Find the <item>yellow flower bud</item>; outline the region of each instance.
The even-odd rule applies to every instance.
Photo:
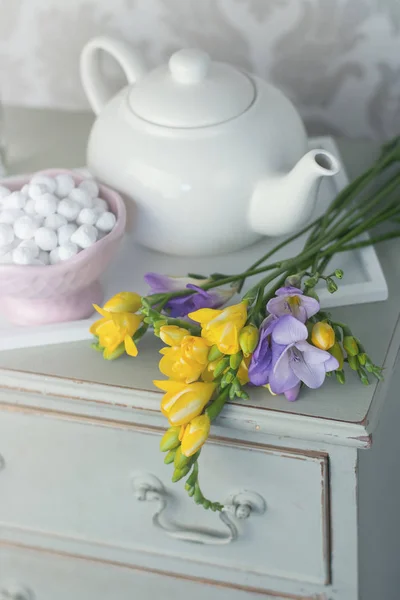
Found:
[[[254,325],[250,324],[242,329],[239,336],[239,344],[243,352],[246,357],[253,353],[257,346],[259,337],[258,330]]]
[[[184,337],[189,335],[189,332],[185,329],[177,326],[171,325],[165,325],[160,328],[160,337],[162,341],[170,346],[180,346]]]
[[[334,345],[335,341],[335,334],[333,328],[328,323],[324,322],[317,322],[312,329],[311,342],[312,340],[313,345],[322,350],[328,350]]]
[[[176,426],[184,425],[188,423],[195,417],[201,414],[213,395],[216,386],[212,383],[198,382],[187,384],[181,382],[168,380],[166,381],[153,381],[155,385],[166,392],[161,403],[161,411],[168,419],[171,425]]]
[[[125,312],[134,313],[141,307],[141,297],[137,293],[131,292],[120,292],[107,301],[104,305],[103,309],[108,312],[117,313]]]
[[[344,360],[344,356],[343,351],[339,343],[337,342],[332,346],[334,347],[330,348],[329,353],[333,356],[338,360],[339,364],[338,370],[342,370],[343,368]]]
[[[175,448],[178,446],[180,441],[179,436],[181,427],[170,427],[165,433],[162,438],[160,442],[160,448],[161,452],[165,452]]]
[[[357,343],[354,337],[350,335],[346,336],[344,336],[343,341],[343,346],[346,352],[349,356],[357,356],[359,352],[358,344]]]
[[[181,445],[181,451],[184,456],[189,457],[196,453],[202,446],[208,437],[210,429],[210,418],[205,413],[191,420],[191,422],[186,426]]]

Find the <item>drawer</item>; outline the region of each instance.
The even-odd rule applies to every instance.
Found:
[[[202,489],[206,496],[218,500],[246,497],[253,491],[265,501],[265,510],[256,508],[246,520],[227,514],[222,517],[234,526],[229,528],[216,514],[197,507],[184,491],[182,483],[170,484],[171,468],[163,464],[163,457],[158,449],[159,431],[136,426],[122,427],[67,420],[55,416],[0,411],[0,453],[5,461],[0,476],[0,533],[2,538],[59,550],[179,573],[189,577],[202,577],[270,590],[277,578],[301,582],[299,589],[304,589],[303,583],[325,585],[329,579],[329,528],[327,458],[324,454],[302,452],[222,439],[210,440],[201,456]],[[138,482],[163,483],[164,495],[147,502],[137,500]],[[186,541],[173,537],[177,532],[186,537]],[[166,507],[158,517],[154,516],[161,510],[161,500]],[[236,539],[232,540],[232,530],[236,531]]]
[[[0,545],[0,600],[152,600],[157,597],[166,600],[185,598],[192,600],[208,600],[211,596],[212,600],[245,600],[262,598],[257,592],[253,594],[243,590],[218,586],[202,581],[195,583],[176,576],[165,576],[147,571],[142,571],[123,566],[99,563],[90,559],[85,560],[29,549],[14,548]],[[263,600],[313,600],[302,596],[283,596],[278,592],[262,595]]]

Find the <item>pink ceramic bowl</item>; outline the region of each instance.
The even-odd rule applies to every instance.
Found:
[[[126,222],[126,212],[124,202],[118,193],[103,185],[99,185],[101,197],[107,201],[111,210],[116,216],[116,225],[112,231],[87,249],[82,251],[67,261],[48,266],[0,265],[0,311],[12,322],[19,325],[37,325],[65,321],[71,321],[89,317],[93,312],[92,303],[101,304],[103,300],[103,293],[99,278],[114,257],[124,234]],[[18,176],[0,182],[12,190],[18,190],[29,181],[32,176]],[[63,173],[70,174],[77,184],[85,178],[74,172],[60,169],[51,169],[40,173],[51,176]]]

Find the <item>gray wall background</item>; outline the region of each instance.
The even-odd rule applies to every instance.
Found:
[[[210,52],[214,58],[231,62],[267,78],[283,89],[295,103],[312,132],[340,134],[345,136],[384,139],[400,132],[400,0],[23,0],[0,0],[0,93],[4,103],[31,106],[45,106],[81,109],[88,106],[80,85],[78,70],[78,60],[81,47],[90,37],[102,33],[117,35],[129,41],[144,55],[150,67],[164,61],[172,51],[185,46],[198,46]]]

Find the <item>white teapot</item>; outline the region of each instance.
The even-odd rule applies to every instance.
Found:
[[[89,101],[98,117],[93,126],[88,143],[87,166],[97,178],[120,192],[137,205],[134,220],[136,238],[141,244],[169,254],[198,256],[233,251],[253,243],[262,236],[278,236],[292,232],[309,220],[315,206],[318,184],[322,176],[332,176],[339,170],[338,161],[324,149],[308,151],[307,137],[302,121],[292,104],[279,90],[255,76],[238,70],[227,64],[213,61],[200,49],[184,49],[173,54],[168,63],[148,72],[141,59],[123,42],[106,37],[90,40],[81,54],[81,78]],[[130,84],[113,97],[101,74],[100,51],[107,51],[119,62]]]

